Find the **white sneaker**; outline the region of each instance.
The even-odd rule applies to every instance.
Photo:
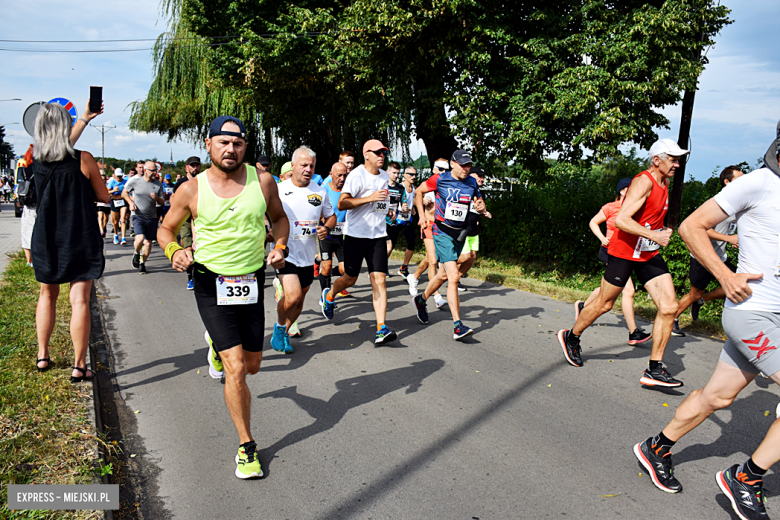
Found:
[[[409,292],[412,297],[418,296],[418,292],[417,288],[419,281],[417,278],[415,278],[413,274],[409,274],[408,278],[407,276],[407,281],[409,285]]]
[[[447,304],[446,300],[440,295],[434,295],[434,298],[437,309],[440,309]]]

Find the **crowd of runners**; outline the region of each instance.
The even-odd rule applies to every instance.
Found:
[[[386,345],[399,337],[386,321],[388,260],[401,235],[405,241],[404,260],[396,273],[407,280],[413,311],[420,323],[428,323],[428,299],[452,314],[454,340],[459,340],[475,332],[461,321],[459,293],[467,289],[458,282],[474,263],[479,246],[480,217],[491,218],[480,190],[486,174],[464,149],[434,161],[431,178],[417,184],[417,169],[387,161],[388,147],[373,138],[362,146],[362,165],[352,152],[344,151],[324,179],[315,173],[317,154],[305,145],[297,148],[275,177],[268,157],[258,156],[254,167],[245,161],[246,129],[238,118],[223,115],[211,123],[206,141],[210,166],[203,174],[199,157],[187,159],[186,176],[172,183],[169,175],[159,180],[159,164],[140,161],[130,176],[117,169],[106,184],[112,200],[100,210],[101,233],[105,235],[110,214],[115,244],[126,245],[128,217],[134,233],[132,263],[142,274],[155,240],[178,272],[187,272],[187,288],[193,291],[204,326],[210,376],[224,379],[226,403],[240,438],[235,475],[243,479],[263,476],[250,426],[250,397],[245,376],[259,372],[265,331],[263,292],[267,264],[275,271],[276,319],[270,341],[273,350],[293,354],[290,338],[301,336],[298,321],[311,285],[318,280],[317,296],[323,317],[331,321],[337,313],[337,298],[347,298],[365,264],[368,272],[376,321],[375,345]],[[605,267],[601,285],[585,300],[574,304],[574,325],[556,334],[565,361],[576,368],[584,366],[582,334],[621,297],[630,346],[652,341],[648,367],[639,379],[643,386],[672,388],[684,386],[663,367],[663,356],[671,335],[683,335],[676,320],[689,307],[695,320],[703,303],[724,298],[723,327],[729,337],[710,381],[683,401],[671,422],[659,434],[635,445],[634,453],[659,489],[673,494],[683,489],[673,474],[670,450],[677,441],[716,410],[729,406],[739,392],[760,373],[780,384],[780,263],[780,191],[779,138],[765,155],[765,167],[745,175],[736,165],[725,168],[720,176],[720,192],[689,217],[678,230],[690,251],[690,292],[677,301],[673,280],[661,253],[674,232],[664,224],[668,206],[669,183],[687,152],[670,139],[659,139],[650,149],[648,170],[617,182],[615,201],[606,203],[588,224],[601,245],[598,255]],[[766,518],[761,477],[780,457],[780,418],[752,457],[715,475],[740,518]],[[634,318],[632,273],[640,281],[659,309],[650,334],[637,326]],[[425,256],[413,273],[408,269],[419,237],[425,246]],[[728,262],[728,246],[739,247],[739,266]],[[705,292],[714,279],[721,284],[715,291]],[[424,289],[418,287],[425,271],[429,279]],[[446,300],[438,291],[447,281]]]

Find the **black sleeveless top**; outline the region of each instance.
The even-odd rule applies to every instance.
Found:
[[[68,155],[62,161],[47,163],[35,160],[33,164],[34,180],[38,197],[37,216],[31,240],[31,255],[36,278],[40,283],[59,284],[97,279],[102,275],[105,265],[103,250],[103,240],[100,234],[97,218],[96,197],[89,181],[80,170],[80,153],[77,149],[75,158]]]

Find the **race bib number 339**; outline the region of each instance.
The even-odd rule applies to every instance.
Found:
[[[218,276],[216,280],[217,300],[217,305],[230,305],[253,304],[258,303],[258,296],[259,292],[256,278],[254,274],[234,276]]]

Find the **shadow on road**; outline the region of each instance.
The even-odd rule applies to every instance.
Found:
[[[430,359],[413,363],[409,366],[347,379],[336,382],[337,391],[328,401],[299,394],[296,385],[257,396],[259,399],[268,398],[287,398],[292,400],[316,421],[312,424],[289,433],[283,438],[267,448],[260,450],[260,458],[264,466],[270,473],[270,464],[280,450],[333,428],[351,410],[380,398],[394,391],[407,387],[405,394],[415,393],[422,385],[423,380],[443,367],[445,362],[439,359]]]

